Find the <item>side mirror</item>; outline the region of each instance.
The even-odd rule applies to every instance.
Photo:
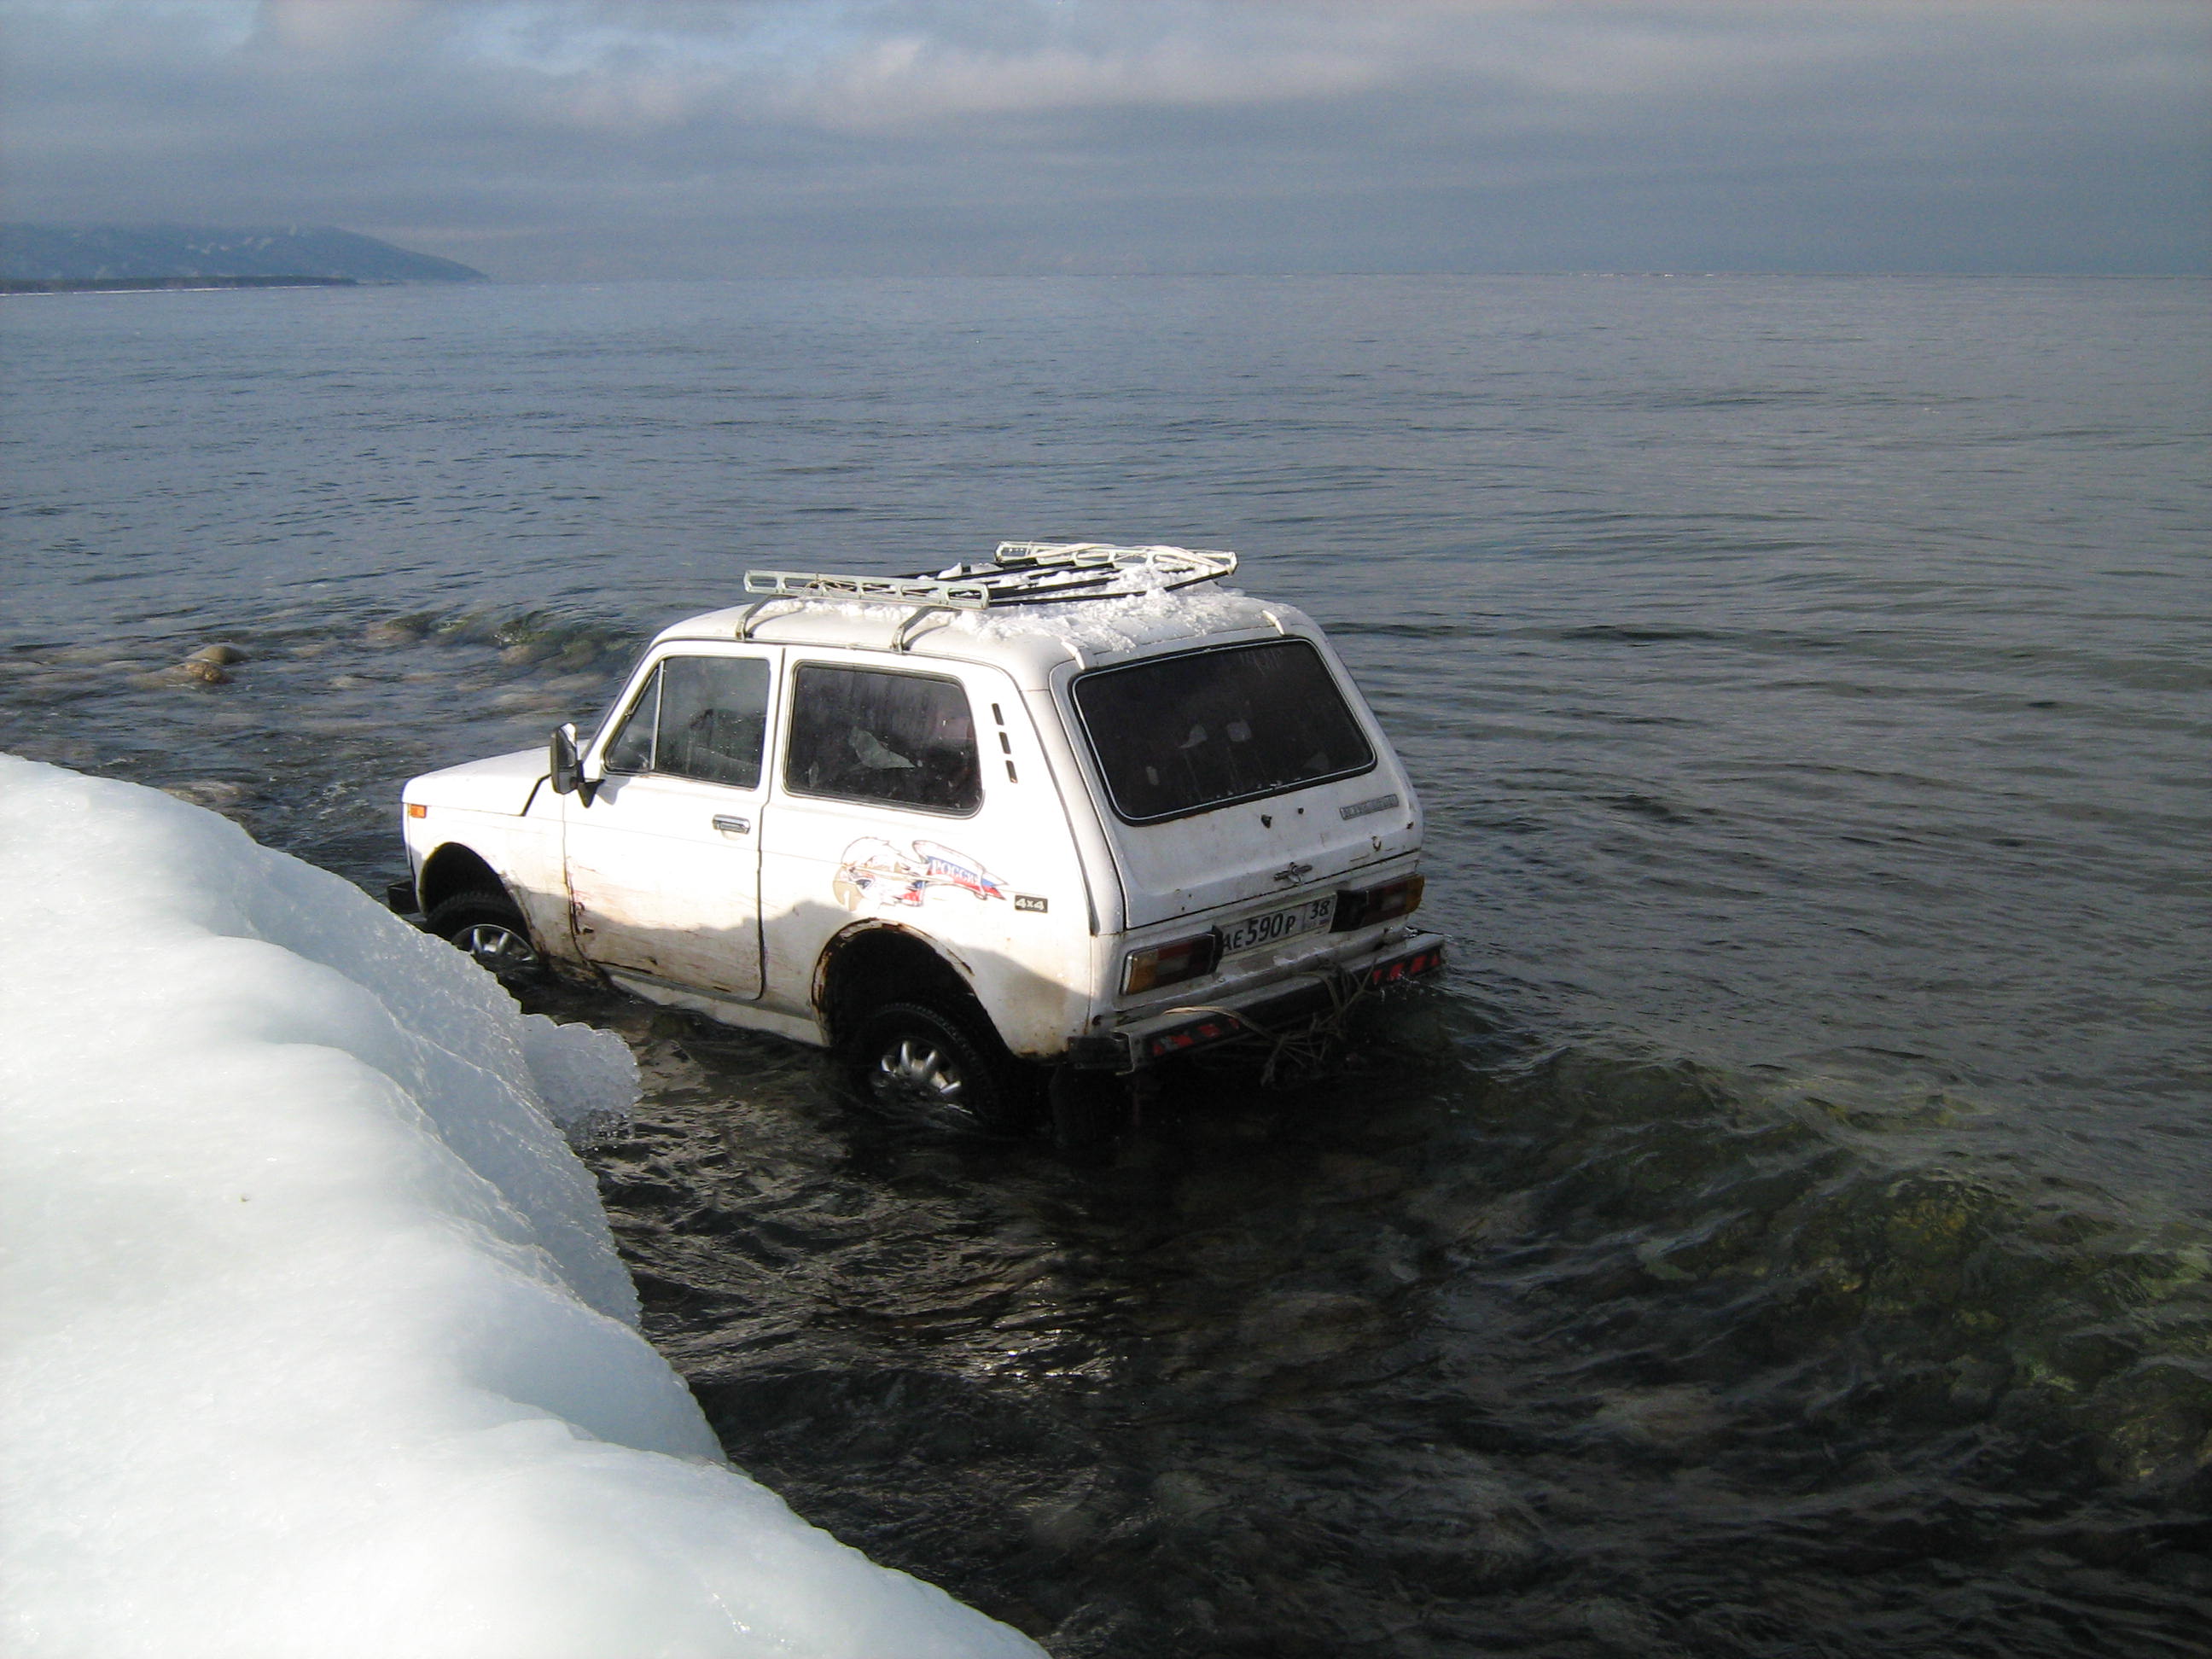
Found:
[[[577,742],[577,732],[573,722],[554,729],[550,740],[549,758],[551,787],[557,794],[579,793],[583,805],[589,805],[597,786],[584,777]]]

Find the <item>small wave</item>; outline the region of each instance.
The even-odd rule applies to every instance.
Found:
[[[2203,1482],[2212,1466],[2212,1233],[2185,1218],[2141,1216],[2087,1183],[1970,1165],[1933,1148],[1928,1129],[1954,1123],[1957,1108],[1940,1097],[1886,1098],[1839,1082],[1763,1077],[1674,1060],[1565,1048],[1482,1079],[1469,1149],[1486,1178],[1524,1196],[1528,1224],[1500,1282],[1584,1302],[1576,1319],[1598,1325],[1637,1321],[1681,1360],[1728,1352],[1772,1407],[1784,1399],[1808,1419],[1882,1425],[1895,1448],[1922,1430],[1984,1423],[2072,1463],[2082,1480],[2171,1486]]]

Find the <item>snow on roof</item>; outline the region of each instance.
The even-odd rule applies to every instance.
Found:
[[[21,1655],[317,1655],[319,1659],[633,1659],[639,1654],[947,1659],[1038,1654],[1024,1637],[830,1539],[726,1462],[684,1385],[635,1331],[636,1304],[587,1175],[556,1125],[629,1104],[635,1069],[618,1039],[529,1016],[461,953],[404,925],[341,878],[254,844],[234,824],[155,792],[0,755],[0,901],[10,927],[0,988],[14,1017],[1,1060],[0,1204],[11,1247],[0,1284],[11,1328],[1,1449],[11,1514],[0,1555],[0,1645]]]
[[[732,607],[689,618],[663,631],[661,639],[731,639],[741,625],[763,643],[896,648],[902,635],[914,655],[1003,659],[1041,674],[1054,664],[1071,660],[1092,664],[1158,648],[1227,635],[1311,629],[1304,614],[1286,605],[1262,602],[1218,584],[1208,583],[1172,591],[1155,590],[1105,600],[956,611],[846,600],[769,600],[766,605]]]
[[[957,628],[982,639],[1045,638],[1070,644],[1091,659],[1134,652],[1175,641],[1279,626],[1304,617],[1285,605],[1267,605],[1217,583],[1174,591],[1156,590],[1100,602],[1045,606],[1024,606],[963,615]]]

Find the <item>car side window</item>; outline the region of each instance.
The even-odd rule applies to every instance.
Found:
[[[757,658],[673,657],[662,660],[606,752],[605,767],[611,772],[654,772],[744,788],[757,787],[761,778],[770,680],[769,662]]]
[[[785,783],[793,793],[963,815],[976,811],[981,802],[981,771],[973,721],[965,690],[957,680],[934,676],[808,664],[796,672],[791,730],[785,762]]]

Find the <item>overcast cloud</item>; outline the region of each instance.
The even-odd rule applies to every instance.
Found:
[[[0,1],[7,50],[7,216],[14,220],[340,224],[516,278],[895,272],[1640,270],[2204,270],[2212,261],[2212,7],[2197,0],[1765,0],[1764,3],[1632,3],[1592,0],[510,0]]]

